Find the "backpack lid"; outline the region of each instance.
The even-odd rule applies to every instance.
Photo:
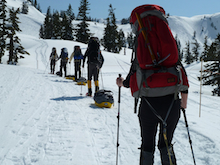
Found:
[[[135,13],[138,13],[139,15],[145,11],[150,11],[155,10],[159,11],[164,15],[166,14],[164,9],[160,6],[158,5],[153,5],[149,4],[147,5],[142,5],[135,8],[132,12],[130,18],[130,23],[134,24],[137,19]]]
[[[68,53],[68,52],[67,48],[63,48],[62,47],[61,52]]]
[[[81,47],[77,45],[75,46],[74,47],[74,51],[81,49],[79,48]]]
[[[140,15],[141,18],[143,18],[147,16],[152,15],[156,16],[163,20],[168,24],[168,20],[167,22],[165,15],[165,11],[161,6],[155,5],[141,5],[143,6],[139,6],[134,9],[131,14],[130,18],[130,22],[132,30],[132,32],[136,34],[138,30],[138,22],[136,14]]]
[[[96,37],[91,37],[88,44],[89,49],[94,49],[98,50],[100,45],[99,44],[99,39]]]

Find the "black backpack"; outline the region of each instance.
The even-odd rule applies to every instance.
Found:
[[[88,54],[89,62],[92,63],[96,64],[99,68],[101,68],[103,64],[104,60],[104,59],[99,48],[100,44],[99,46],[99,41],[97,37],[91,37],[90,41],[89,39],[88,48]]]

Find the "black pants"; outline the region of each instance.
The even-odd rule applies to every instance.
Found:
[[[98,80],[99,70],[97,67],[97,65],[93,63],[89,63],[88,66],[88,80],[90,80],[91,82],[92,78],[93,77],[94,77],[94,81],[97,81]]]
[[[52,72],[54,75],[56,61],[54,60],[56,59],[52,59],[50,63],[51,70],[51,74]]]
[[[60,75],[62,78],[62,67],[64,70],[65,76],[65,78],[67,74],[66,70],[66,66],[67,62],[63,61],[61,61],[60,68]]]
[[[81,62],[74,62],[75,70],[75,79],[77,79],[81,77],[81,64],[80,66]]]
[[[160,128],[158,146],[159,150],[167,146],[166,145],[164,141],[163,132],[163,124],[162,124],[160,119],[154,114],[149,106],[146,101],[145,101],[142,97],[141,102],[139,109],[139,115],[138,113],[140,123],[142,142],[141,149],[148,152],[154,153],[155,149],[155,139],[157,131],[157,127],[159,123],[160,124]],[[173,137],[174,131],[179,120],[180,116],[180,100],[178,99],[176,100],[175,100],[169,115],[166,121],[167,125],[166,130],[167,128],[167,133],[168,145],[170,145]],[[174,95],[166,95],[168,96],[158,97],[145,97],[152,106],[162,118],[164,120],[168,111],[170,104],[171,106],[172,99],[174,99]]]

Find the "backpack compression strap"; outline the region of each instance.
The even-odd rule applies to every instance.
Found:
[[[152,49],[151,48],[149,40],[147,36],[146,31],[143,26],[143,25],[140,15],[136,12],[135,14],[137,18],[138,22],[139,25],[143,36],[146,42],[148,49],[150,53],[151,59],[154,65],[158,64],[157,63],[155,56],[153,53]]]

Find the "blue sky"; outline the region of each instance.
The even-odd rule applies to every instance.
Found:
[[[161,6],[165,9],[166,13],[168,13],[171,15],[190,17],[197,15],[210,14],[219,13],[220,11],[220,0],[165,0],[88,0],[89,4],[90,2],[89,9],[90,7],[89,15],[87,15],[93,18],[107,18],[108,16],[108,12],[109,6],[111,3],[114,9],[115,7],[115,15],[117,19],[120,19],[129,17],[132,10],[136,7],[147,3],[150,4],[156,4]],[[37,0],[43,12],[46,12],[49,5],[51,7],[51,11],[56,10],[60,11],[61,10],[66,10],[67,8],[70,3],[76,16],[78,13],[78,8],[80,5],[80,0]]]

